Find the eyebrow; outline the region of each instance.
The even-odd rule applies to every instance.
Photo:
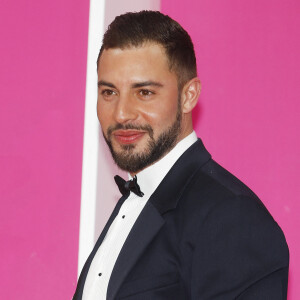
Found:
[[[107,86],[112,88],[116,88],[113,84],[102,80],[101,80],[99,81],[98,82],[98,87],[103,86]]]
[[[159,83],[160,82],[150,81],[144,81],[146,82],[141,82],[133,83],[131,86],[131,88],[139,88],[147,86],[150,86],[163,87],[163,84]],[[102,86],[106,86],[111,88],[115,88],[117,87],[113,84],[112,83],[101,80],[99,81],[98,82],[98,87]]]
[[[140,82],[132,84],[131,88],[132,87],[133,88],[138,88],[148,86],[163,87],[163,85],[161,83],[153,81],[147,81],[143,82]]]

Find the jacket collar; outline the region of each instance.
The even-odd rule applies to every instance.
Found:
[[[175,208],[184,190],[190,181],[193,177],[194,173],[208,161],[211,159],[211,156],[202,143],[201,139],[197,139],[199,140],[191,146],[179,159],[173,166],[163,180],[156,190],[152,195],[149,200],[156,208],[161,215],[162,215],[166,212]]]

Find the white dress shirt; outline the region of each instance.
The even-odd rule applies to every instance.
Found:
[[[91,264],[86,280],[83,292],[82,300],[93,300],[106,299],[107,288],[112,271],[118,256],[133,226],[145,205],[160,183],[177,160],[197,139],[196,133],[194,131],[182,140],[165,156],[160,160],[137,174],[137,181],[144,196],[140,197],[131,192],[128,197],[122,205],[117,216],[116,216],[109,229]],[[131,178],[130,174],[129,179]]]

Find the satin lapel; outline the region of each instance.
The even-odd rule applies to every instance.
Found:
[[[117,294],[120,287],[126,277],[136,262],[148,245],[158,232],[164,223],[164,220],[152,203],[148,202],[138,218],[125,242],[116,262],[110,278],[107,293],[107,300],[113,300]]]
[[[106,234],[110,226],[114,219],[117,215],[123,202],[127,199],[128,195],[120,198],[120,199],[116,205],[109,219],[106,224],[97,241],[82,270],[79,278],[75,294],[74,295],[73,300],[81,300],[82,298],[83,290],[87,275],[89,269],[92,261]]]

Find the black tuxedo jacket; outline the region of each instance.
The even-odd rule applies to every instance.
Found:
[[[150,198],[133,227],[116,261],[108,286],[107,299],[146,300],[190,300],[227,300],[238,299],[273,300],[286,299],[287,289],[289,255],[287,245],[282,231],[262,203],[252,191],[213,160],[199,139],[177,161]],[[82,300],[82,294],[89,267],[110,226],[126,197],[122,197],[119,201],[85,264],[80,276],[73,300]]]

